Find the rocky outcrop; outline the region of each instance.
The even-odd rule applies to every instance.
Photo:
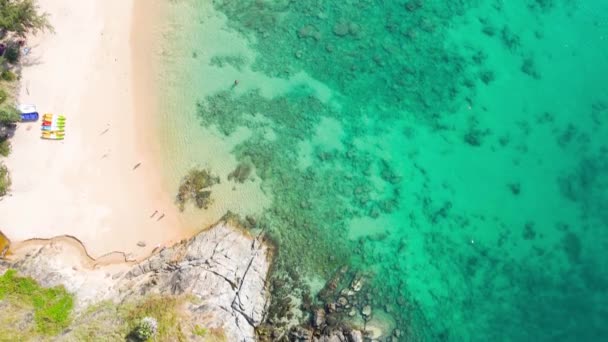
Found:
[[[21,273],[32,277],[45,286],[63,285],[69,291],[75,294],[77,311],[89,305],[104,300],[121,301],[142,297],[149,294],[170,295],[193,295],[198,299],[188,304],[186,310],[189,318],[202,326],[223,329],[228,341],[255,341],[254,327],[261,323],[267,304],[266,277],[270,266],[269,249],[258,237],[253,237],[230,226],[224,221],[211,228],[174,246],[160,250],[147,259],[137,263],[102,263],[82,257],[82,247],[65,241],[50,241],[26,244],[17,248],[7,260],[0,261],[0,268],[15,268]]]
[[[315,331],[305,328],[300,327],[292,329],[289,335],[289,340],[296,342],[364,342],[362,331],[349,328],[337,328],[328,330],[325,334],[319,336],[315,336]]]

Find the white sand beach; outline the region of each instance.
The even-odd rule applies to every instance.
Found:
[[[49,141],[40,139],[40,122],[19,124],[12,142],[13,153],[4,161],[10,171],[13,185],[11,193],[0,201],[0,229],[11,239],[47,238],[67,234],[80,239],[94,258],[116,250],[131,254],[138,258],[147,254],[158,244],[167,245],[188,235],[173,201],[173,189],[164,189],[156,154],[159,150],[151,121],[155,99],[154,88],[148,81],[153,78],[147,51],[151,38],[139,36],[151,33],[138,25],[147,25],[155,13],[141,13],[141,9],[154,11],[136,0],[83,0],[79,1],[46,0],[38,2],[42,11],[47,12],[55,31],[28,38],[27,45],[32,49],[25,60],[21,80],[20,103],[35,104],[39,112],[61,114],[67,116],[65,141]],[[144,241],[145,247],[138,247],[138,241]]]

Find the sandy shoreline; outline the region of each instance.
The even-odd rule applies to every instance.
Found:
[[[40,140],[40,123],[20,124],[12,141],[13,153],[5,162],[11,173],[13,184],[11,194],[0,201],[0,229],[13,241],[35,238],[47,238],[66,234],[75,236],[83,242],[93,257],[116,251],[130,253],[136,258],[146,255],[158,244],[167,245],[192,233],[183,227],[169,189],[163,189],[158,157],[159,143],[154,135],[155,128],[152,122],[156,94],[152,83],[153,59],[146,57],[152,50],[149,26],[153,24],[156,8],[151,8],[136,0],[89,1],[69,2],[58,0],[40,1],[40,9],[48,13],[56,34],[47,33],[28,39],[28,44],[32,49],[26,60],[22,74],[20,102],[35,104],[41,113],[61,113],[67,116],[66,139],[62,142]],[[145,242],[145,247],[136,246],[139,241]],[[155,217],[149,218],[157,210]],[[164,213],[164,218],[157,220]]]

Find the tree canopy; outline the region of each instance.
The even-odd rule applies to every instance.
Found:
[[[48,20],[48,15],[45,13],[40,14],[37,7],[35,0],[0,0],[0,30],[4,33],[10,32],[20,36],[24,36],[28,33],[35,33],[40,30],[52,30]]]
[[[19,112],[15,109],[11,107],[6,107],[8,108],[0,108],[0,125],[5,125],[19,121],[20,117]]]

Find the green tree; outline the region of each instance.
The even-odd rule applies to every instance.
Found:
[[[7,125],[11,124],[20,120],[20,115],[16,108],[9,107],[5,107],[7,108],[0,108],[0,125]]]
[[[9,175],[8,170],[4,164],[0,163],[0,197],[1,197],[7,194],[11,185],[11,180]]]
[[[13,33],[22,37],[29,33],[35,33],[41,30],[53,30],[48,20],[48,15],[45,13],[39,14],[38,7],[36,4],[35,0],[0,0],[0,30],[4,33]]]
[[[11,145],[7,138],[0,137],[0,156],[7,157],[10,153],[11,149]]]

